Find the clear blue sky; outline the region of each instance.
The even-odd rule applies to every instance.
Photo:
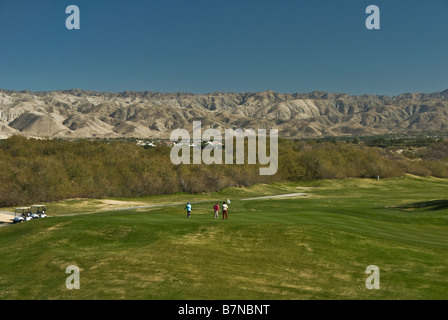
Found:
[[[252,92],[270,90],[284,93],[322,91],[356,94],[368,93],[393,95],[408,92],[433,92],[448,89],[448,0],[339,0],[165,0],[155,1],[133,0],[0,0],[0,88],[14,90],[48,91],[76,88],[97,91],[145,91],[206,93],[218,91],[225,92]],[[371,4],[379,6],[381,13],[381,30],[369,30],[365,28],[366,7]],[[66,6],[76,4],[81,10],[81,30],[66,30]]]

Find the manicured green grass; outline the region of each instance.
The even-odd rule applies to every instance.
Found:
[[[131,203],[155,204],[183,203],[179,205],[120,211],[99,212],[87,215],[57,216],[0,228],[0,299],[286,299],[448,299],[448,235],[447,180],[407,176],[399,179],[377,180],[358,179],[318,181],[271,185],[258,185],[251,188],[233,188],[214,194],[189,195],[181,194],[141,199],[113,199]],[[96,200],[80,205],[79,199],[48,205],[50,214],[89,212]],[[80,290],[68,290],[65,285],[66,278],[65,267],[76,264],[80,269]],[[371,264],[380,268],[380,290],[368,290],[365,285],[366,269]],[[228,198],[232,200],[227,221],[213,219],[212,204]],[[250,197],[292,193],[307,192],[306,197],[241,200]],[[185,201],[193,201],[192,217],[188,220],[183,209]]]

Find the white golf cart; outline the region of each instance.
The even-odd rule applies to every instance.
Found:
[[[43,218],[47,217],[46,212],[46,206],[44,205],[33,205],[31,208],[31,214],[34,215],[39,218]]]
[[[15,216],[13,220],[13,223],[17,223],[31,220],[32,219],[31,214],[31,208],[29,207],[21,207],[19,208],[15,208]]]

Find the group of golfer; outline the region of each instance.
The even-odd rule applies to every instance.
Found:
[[[227,203],[224,201],[222,205],[222,211],[223,219],[227,220],[228,218],[228,212],[227,214],[228,207]],[[219,212],[220,208],[219,203],[217,203],[213,206],[214,214],[214,218],[217,219],[219,218]],[[183,208],[187,210],[187,218],[190,218],[192,209],[191,203],[189,202],[188,202],[185,208]]]

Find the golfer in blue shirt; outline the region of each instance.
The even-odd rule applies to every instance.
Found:
[[[190,218],[192,206],[191,205],[189,201],[184,209],[188,210],[187,211],[187,218]]]

